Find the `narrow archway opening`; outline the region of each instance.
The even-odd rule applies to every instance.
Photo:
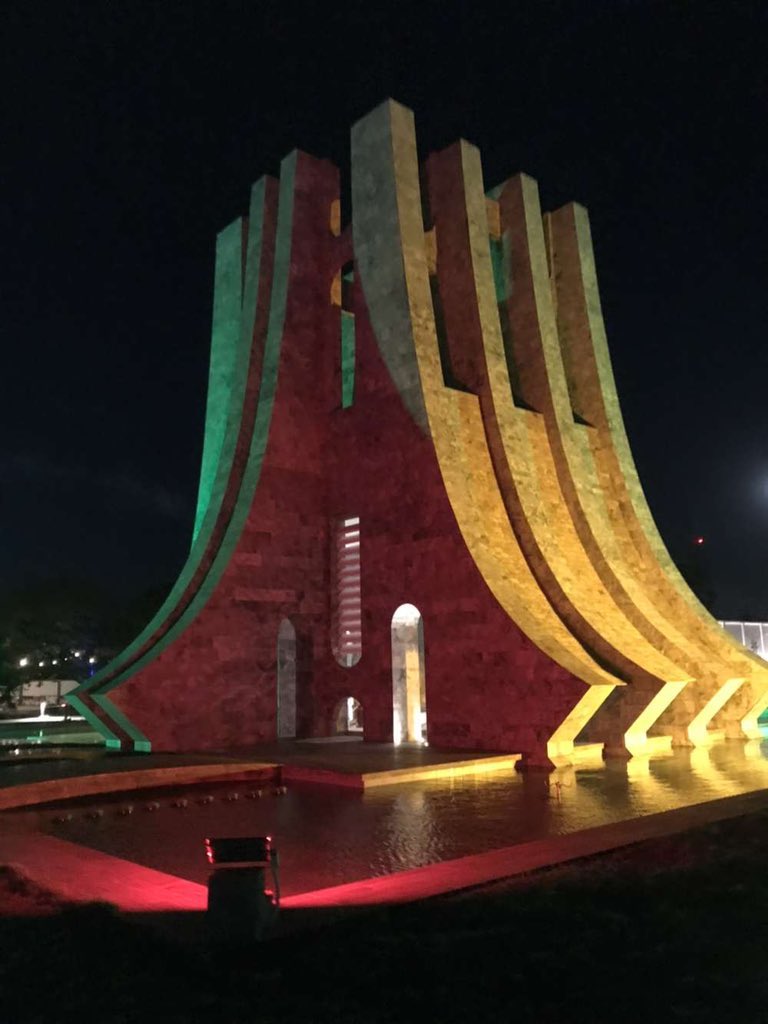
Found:
[[[363,733],[363,706],[356,698],[350,696],[342,699],[336,707],[334,724],[336,736],[356,736],[361,737]]]
[[[427,743],[427,714],[425,684],[425,670],[423,624],[422,616],[413,604],[403,604],[394,612],[391,627],[393,697],[393,739],[395,743],[410,742]]]
[[[290,620],[284,618],[279,625],[277,640],[277,739],[296,737],[296,632]]]

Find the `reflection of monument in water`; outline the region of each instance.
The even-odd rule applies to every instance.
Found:
[[[165,603],[140,636],[71,699],[113,746],[163,750],[225,749],[281,737],[327,736],[362,728],[367,741],[428,741],[440,748],[519,752],[524,766],[569,762],[582,739],[622,757],[678,745],[707,745],[714,735],[753,736],[768,698],[768,669],[711,619],[682,581],[657,533],[631,458],[611,373],[586,210],[574,204],[543,214],[535,182],[521,174],[487,190],[477,149],[463,141],[418,163],[412,114],[389,101],[353,126],[351,223],[341,223],[339,171],[329,162],[295,152],[283,161],[279,181],[265,176],[253,187],[249,215],[226,228],[217,240],[210,378],[198,505],[190,555]]]

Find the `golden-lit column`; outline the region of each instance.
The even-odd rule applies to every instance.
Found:
[[[652,709],[657,719],[664,712],[663,728],[672,731],[678,742],[699,743],[708,741],[707,723],[743,681],[711,652],[705,652],[663,615],[643,588],[631,559],[619,547],[609,513],[611,495],[606,493],[592,453],[589,435],[593,430],[572,407],[559,341],[537,186],[533,179],[520,174],[496,191],[499,203],[499,221],[505,248],[508,289],[503,301],[512,341],[511,347],[521,392],[527,402],[542,412],[559,482],[578,538],[603,585],[624,614],[653,648],[662,653],[697,681],[667,710],[663,702],[655,701],[626,729],[630,749],[642,748]]]
[[[647,713],[652,706],[657,717],[692,679],[690,673],[658,650],[637,628],[612,597],[595,568],[579,536],[561,488],[542,412],[518,406],[514,400],[499,317],[488,236],[489,224],[479,151],[464,141],[428,160],[429,202],[437,236],[437,273],[443,307],[447,350],[454,363],[452,373],[461,366],[480,396],[481,411],[497,481],[515,534],[540,586],[572,633],[629,681],[619,700],[613,699],[612,727],[604,726],[608,752],[626,753],[625,732],[631,731],[634,750],[644,745],[636,720],[644,714],[648,729],[655,721]],[[525,324],[514,323],[513,345],[525,334],[540,333],[535,313]],[[671,739],[688,744],[687,720],[676,729],[672,724]],[[550,344],[556,348],[557,341],[552,318]],[[526,347],[540,351],[535,341],[524,339]],[[523,292],[515,282],[515,297]]]
[[[444,385],[430,285],[412,112],[390,100],[357,123],[352,131],[353,234],[357,264],[372,325],[384,358],[413,415],[431,437],[446,491],[466,546],[496,600],[519,627],[547,655],[587,685],[587,691],[558,728],[555,754],[564,754],[584,724],[620,682],[600,666],[586,652],[554,612],[530,570],[511,527],[490,459],[478,397]],[[532,748],[542,744],[531,726]]]
[[[608,351],[587,210],[577,204],[571,204],[545,217],[560,342],[573,411],[592,426],[587,436],[621,556],[632,566],[647,595],[663,615],[703,653],[727,669],[723,722],[730,735],[757,736],[757,717],[768,705],[768,668],[726,633],[693,594],[674,564],[659,533],[647,503],[626,436]],[[732,687],[735,678],[747,679],[744,688]],[[718,701],[699,710],[718,712]],[[741,700],[731,699],[734,691]]]
[[[420,680],[420,658],[418,648],[410,645],[405,651],[406,703],[406,739],[415,742],[420,742],[422,738],[420,721],[421,705]]]
[[[604,685],[592,683],[576,706],[551,735],[547,744],[548,757],[557,765],[570,763],[575,753],[575,740],[604,705],[616,687],[620,687],[625,684],[614,682],[608,691]]]

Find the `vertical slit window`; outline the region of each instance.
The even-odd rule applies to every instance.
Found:
[[[360,527],[359,517],[348,517],[337,521],[334,533],[333,570],[334,580],[333,595],[334,603],[332,619],[332,649],[337,662],[342,666],[351,667],[360,660],[362,653]]]
[[[354,283],[353,263],[345,264],[341,272],[341,315],[340,338],[341,394],[341,403],[343,409],[353,406],[354,396],[355,372],[355,318],[352,292]]]
[[[342,309],[341,314],[341,364],[342,408],[348,408],[353,405],[354,397],[355,371],[355,318],[352,312]]]

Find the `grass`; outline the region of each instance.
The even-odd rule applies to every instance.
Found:
[[[188,1022],[337,1022],[534,1022],[540,1024],[653,1021],[768,1022],[768,813],[732,820],[473,892],[408,906],[323,915],[252,950],[217,954],[200,944],[180,941],[101,906],[57,909],[52,902],[0,875],[0,908],[7,916],[0,918],[0,1021],[27,1022],[92,1021],[103,1024],[139,1021]]]

